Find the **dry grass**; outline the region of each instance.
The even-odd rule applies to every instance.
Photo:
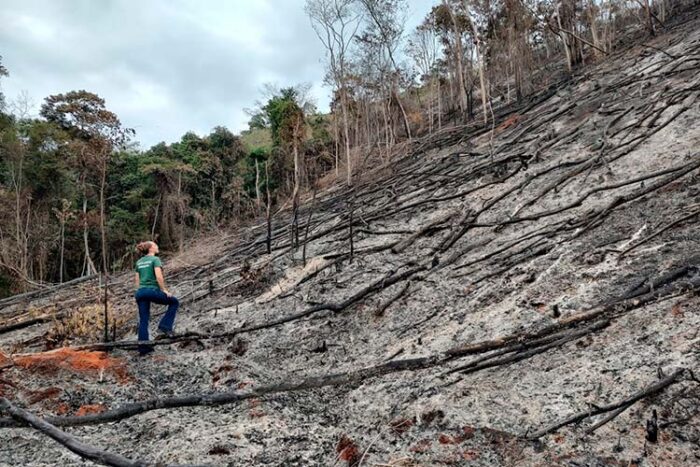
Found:
[[[101,304],[95,304],[81,307],[64,317],[54,320],[49,330],[46,335],[46,343],[47,348],[54,348],[66,345],[77,340],[83,340],[92,341],[102,339],[104,331],[104,306]],[[108,321],[110,330],[115,326],[119,329],[129,321],[129,315],[122,313],[116,314],[110,306],[108,309]]]

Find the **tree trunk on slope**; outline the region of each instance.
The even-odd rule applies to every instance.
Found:
[[[96,273],[96,268],[92,260],[90,255],[88,233],[87,203],[87,188],[83,180],[83,203],[82,207],[83,219],[83,234],[84,246],[85,262],[87,270],[85,275],[91,275]]]
[[[455,45],[454,49],[456,78],[458,85],[459,98],[458,105],[463,116],[463,118],[467,111],[467,100],[465,86],[463,62],[462,60],[463,56],[462,39],[461,41],[462,34],[458,27],[455,15],[448,3],[447,0],[443,0],[443,3],[449,14],[453,29],[453,34],[455,38]]]
[[[104,342],[108,342],[109,338],[108,295],[108,276],[107,253],[107,246],[105,222],[105,193],[107,165],[107,155],[103,156],[101,171],[100,196],[100,223],[102,250],[102,262],[104,282],[104,309],[103,313],[104,325]]]

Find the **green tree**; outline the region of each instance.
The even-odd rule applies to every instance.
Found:
[[[290,233],[293,244],[298,245],[299,238],[298,225],[298,217],[299,197],[302,175],[302,164],[303,158],[300,153],[301,147],[306,135],[306,117],[300,97],[300,93],[297,88],[291,87],[282,89],[268,101],[263,109],[270,124],[274,146],[291,155],[293,166],[292,211],[292,222],[290,228]]]
[[[245,157],[245,151],[241,139],[222,126],[217,126],[210,133],[207,138],[209,146],[209,153],[205,166],[206,172],[202,172],[202,176],[210,178],[211,199],[210,208],[213,220],[212,225],[221,220],[231,220],[235,214],[240,215],[241,200],[243,185],[243,175],[240,170],[241,163]]]
[[[107,248],[105,224],[105,190],[108,165],[114,150],[124,145],[134,133],[132,129],[123,128],[117,116],[106,108],[105,101],[96,94],[81,90],[47,97],[41,108],[41,115],[48,121],[56,124],[70,136],[69,146],[74,165],[78,172],[83,193],[83,213],[85,266],[87,274],[94,273],[96,269],[90,255],[88,236],[89,225],[87,212],[88,204],[88,188],[91,183],[99,186],[99,221],[102,240],[103,272],[107,272]]]
[[[2,64],[2,56],[0,56],[0,78],[9,76],[9,72],[8,71]],[[0,113],[3,113],[5,110],[5,101],[4,94],[3,94],[0,89]]]
[[[248,123],[249,129],[253,130],[254,129],[263,129],[268,128],[269,125],[265,117],[264,113],[260,111],[257,111],[252,113]]]
[[[123,146],[135,132],[131,129],[123,128],[117,116],[106,108],[105,101],[96,94],[81,90],[57,95],[49,96],[41,107],[41,115],[49,121],[57,124],[73,137],[72,145],[80,163],[87,169],[83,172],[87,177],[90,172],[96,173],[99,180],[99,220],[101,243],[102,269],[104,277],[104,340],[108,341],[108,262],[106,220],[106,204],[105,195],[108,169],[114,150]],[[95,269],[89,254],[86,227],[85,232],[85,249],[86,263]],[[85,188],[83,209],[84,215],[87,207],[87,189]],[[87,178],[83,179],[83,186],[87,187]]]

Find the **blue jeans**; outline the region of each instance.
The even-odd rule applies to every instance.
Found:
[[[177,298],[173,296],[168,297],[165,293],[158,289],[152,288],[139,288],[134,295],[138,306],[139,314],[138,341],[149,341],[149,333],[150,307],[151,303],[155,303],[169,306],[166,311],[157,328],[166,332],[172,332],[177,311],[179,306],[179,302]],[[143,349],[139,345],[139,351],[145,351],[149,350],[145,345]]]

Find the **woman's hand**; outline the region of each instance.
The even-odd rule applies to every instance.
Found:
[[[168,298],[172,297],[172,296],[168,291],[166,288],[164,279],[162,269],[161,267],[155,267],[154,270],[156,277],[157,282],[162,292],[165,293]]]

